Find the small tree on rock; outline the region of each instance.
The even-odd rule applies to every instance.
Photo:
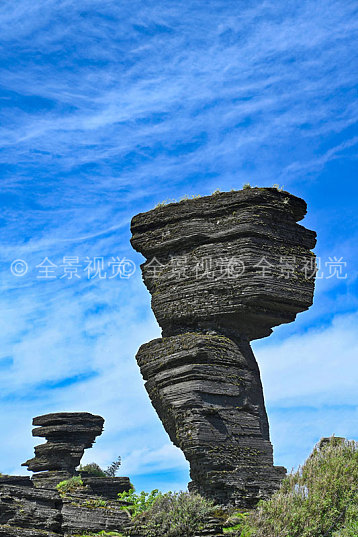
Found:
[[[112,462],[106,470],[104,470],[105,475],[109,477],[115,477],[119,468],[121,464],[121,458],[119,455],[116,460]]]

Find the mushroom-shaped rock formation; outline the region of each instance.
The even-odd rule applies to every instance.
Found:
[[[32,478],[21,476],[0,476],[0,537],[68,537],[81,534],[110,534],[120,532],[128,534],[130,523],[130,514],[122,508],[131,505],[126,501],[118,500],[118,493],[133,489],[128,477],[96,477],[87,472],[81,471],[81,479],[77,487],[67,495],[56,490],[56,486],[59,482],[76,474],[75,468],[79,463],[85,448],[91,447],[95,439],[102,431],[104,421],[102,417],[83,412],[50,414],[34,418],[33,423],[37,428],[33,430],[33,435],[47,438],[48,442],[35,448],[36,457],[23,464],[37,473]]]
[[[22,466],[27,466],[29,471],[35,472],[33,479],[37,486],[48,486],[51,480],[54,484],[77,474],[76,468],[79,464],[85,449],[92,447],[96,437],[102,433],[104,421],[103,417],[84,412],[62,412],[43,415],[33,419],[34,428],[32,432],[33,436],[46,438],[47,442],[35,447],[35,457],[25,462]]]
[[[260,499],[268,497],[278,486],[285,473],[285,468],[273,466],[273,456],[259,370],[249,341],[270,335],[274,326],[293,321],[298,313],[304,311],[312,304],[315,273],[315,255],[309,250],[315,246],[316,234],[296,223],[306,214],[306,203],[301,199],[275,188],[250,188],[169,204],[135,216],[132,221],[132,246],[147,259],[141,267],[144,281],[152,296],[152,307],[164,337],[142,345],[136,356],[153,405],[173,443],[182,449],[190,464],[191,482],[188,487],[219,502],[251,507]]]

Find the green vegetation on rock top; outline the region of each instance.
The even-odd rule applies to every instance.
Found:
[[[154,208],[156,209],[164,207],[171,204],[180,203],[197,199],[203,197],[199,194],[195,195],[189,195],[191,196],[186,195],[178,199],[172,198],[164,200],[158,203]],[[261,190],[267,188],[265,187],[259,187],[250,185],[248,182],[242,185],[242,190],[253,189],[259,189]],[[212,192],[211,196],[215,196],[221,194],[226,194],[226,191],[221,191],[220,189],[216,189],[216,190]],[[280,186],[279,184],[275,184],[270,188],[274,188],[280,192],[284,191],[284,186]],[[233,189],[229,192],[236,192],[241,189]],[[208,196],[203,196],[206,197]]]
[[[73,476],[73,477],[67,480],[62,481],[55,486],[60,494],[65,494],[73,492],[82,487],[83,487],[83,482],[80,476]]]

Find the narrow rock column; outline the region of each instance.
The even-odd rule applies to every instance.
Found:
[[[190,464],[191,482],[188,487],[220,503],[232,503],[249,508],[262,498],[267,498],[278,486],[285,473],[285,468],[273,466],[273,456],[259,370],[250,346],[250,340],[270,335],[273,326],[293,321],[298,313],[312,305],[316,259],[310,250],[315,244],[315,233],[297,224],[306,214],[306,203],[299,198],[273,188],[252,188],[175,203],[135,216],[132,221],[132,246],[148,259],[142,266],[143,278],[152,296],[152,308],[162,329],[163,337],[141,346],[136,356],[151,400],[165,428],[174,444],[181,448]]]

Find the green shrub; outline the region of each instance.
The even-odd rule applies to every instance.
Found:
[[[107,506],[107,501],[103,499],[99,498],[97,499],[93,498],[89,498],[84,501],[83,501],[81,505],[85,507],[92,508],[106,508]]]
[[[103,470],[97,463],[93,462],[83,466],[81,464],[76,471],[83,472],[87,472],[90,476],[101,477],[115,477],[119,468],[121,464],[121,458],[119,455],[109,466],[107,469]]]
[[[193,537],[199,530],[203,528],[207,519],[211,514],[213,510],[213,502],[206,500],[199,495],[185,492],[181,492],[175,493],[169,492],[156,498],[148,510],[136,516],[133,520],[135,531],[147,537]]]
[[[101,477],[106,477],[106,474],[98,464],[94,462],[88,464],[83,466],[81,464],[78,468],[78,472],[85,472],[89,474],[90,476]]]
[[[250,533],[246,529],[246,534],[242,533],[243,527],[244,523],[247,522],[248,516],[249,518],[249,513],[236,512],[234,511],[226,521],[223,529],[223,533],[227,533],[233,535],[242,534],[242,537],[249,537]]]
[[[119,468],[121,464],[121,458],[119,455],[116,460],[113,461],[107,469],[103,471],[104,475],[108,477],[115,477]]]
[[[358,537],[358,443],[332,437],[327,441],[318,445],[302,467],[296,472],[290,475],[284,480],[280,489],[270,500],[259,503],[258,507],[242,525],[235,535],[242,537],[249,535],[256,537]]]
[[[358,515],[357,511],[353,515],[354,519],[354,521],[352,517],[351,519],[346,521],[344,527],[337,531],[332,534],[332,537],[357,537],[358,535]]]
[[[130,489],[129,491],[122,492],[117,495],[119,500],[120,500],[132,503],[130,504],[132,505],[123,507],[123,509],[127,510],[130,515],[134,517],[139,514],[150,509],[156,500],[162,496],[162,493],[156,489],[149,493],[143,491],[137,495],[134,489]]]
[[[59,493],[64,494],[74,492],[79,488],[83,487],[83,482],[80,476],[75,476],[67,480],[65,480],[57,484],[56,487],[59,492]]]
[[[250,189],[252,188],[250,184],[251,183],[245,183],[242,188],[245,189]]]

